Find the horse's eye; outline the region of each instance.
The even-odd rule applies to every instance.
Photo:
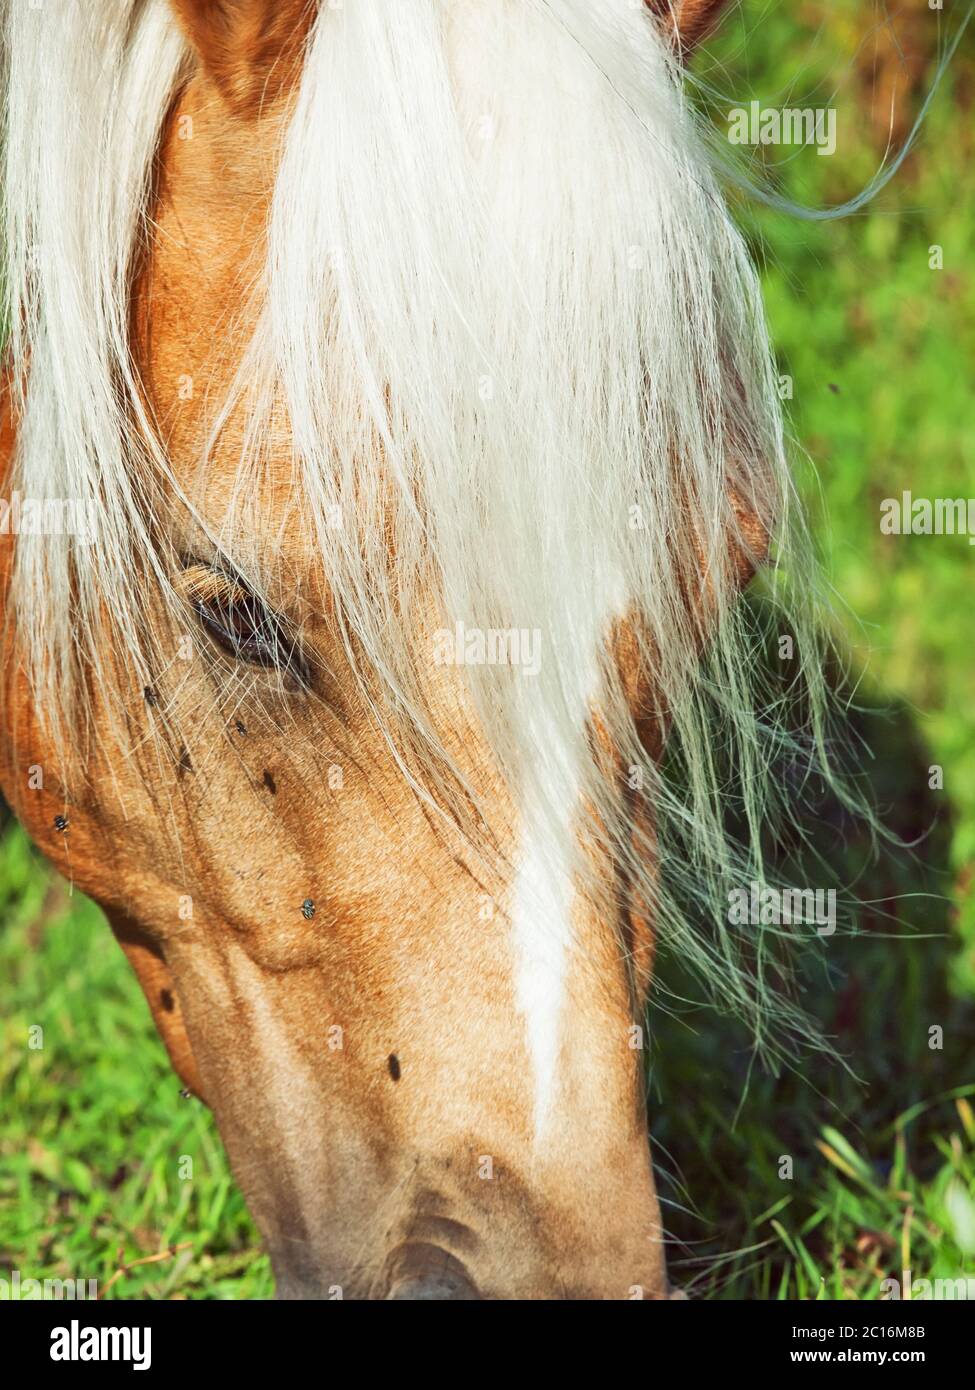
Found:
[[[305,682],[305,669],[297,637],[282,618],[273,612],[236,577],[204,565],[194,565],[184,572],[183,583],[188,599],[202,626],[214,643],[235,660],[287,672]]]

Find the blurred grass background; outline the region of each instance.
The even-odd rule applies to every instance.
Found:
[[[880,1281],[910,1268],[916,1278],[975,1276],[975,895],[975,553],[962,537],[882,537],[878,503],[905,490],[929,497],[975,496],[975,265],[974,261],[975,25],[944,77],[916,147],[895,180],[860,214],[838,222],[809,223],[733,198],[761,266],[781,371],[793,378],[791,417],[800,455],[799,472],[836,594],[836,623],[859,687],[857,724],[874,755],[866,770],[888,823],[917,848],[870,861],[854,827],[825,825],[826,849],[859,874],[856,933],[830,940],[825,969],[805,979],[806,1005],[835,1037],[854,1074],[820,1060],[776,1078],[752,1070],[746,1039],[732,1026],[693,1010],[656,1020],[650,1102],[673,1278],[698,1298],[879,1298]],[[12,826],[0,845],[0,1274],[17,1267],[25,1276],[98,1278],[108,1297],[259,1298],[272,1294],[270,1270],[206,1109],[181,1094],[136,983],[96,908],[67,892]],[[968,5],[910,0],[888,11],[865,0],[743,1],[694,64],[705,105],[720,130],[732,105],[836,106],[836,155],[760,147],[751,166],[783,194],[808,206],[837,205],[858,192],[910,129],[944,47]],[[944,790],[929,787],[931,765],[944,767]],[[930,247],[943,248],[943,270],[929,268]],[[34,1026],[44,1028],[42,1049],[27,1046]],[[943,1048],[929,1047],[930,1028],[944,1029]],[[781,1177],[783,1155],[793,1159],[793,1177]]]

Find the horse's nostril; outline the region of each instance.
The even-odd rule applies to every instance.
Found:
[[[411,1300],[470,1301],[479,1300],[480,1296],[463,1265],[454,1255],[435,1245],[417,1241],[401,1247],[394,1257],[387,1300]]]
[[[404,1281],[394,1286],[388,1296],[389,1300],[445,1300],[467,1301],[478,1300],[479,1296],[467,1279],[448,1270],[442,1270]]]

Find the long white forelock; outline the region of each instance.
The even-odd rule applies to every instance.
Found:
[[[41,709],[56,718],[59,703],[71,704],[80,670],[79,655],[105,601],[117,615],[121,651],[138,652],[138,623],[132,559],[158,570],[141,491],[155,448],[151,429],[141,413],[128,350],[130,271],[136,247],[144,236],[149,174],[163,118],[186,60],[186,49],[164,5],[112,0],[93,6],[78,0],[50,0],[41,6],[6,0],[3,6],[6,296],[15,397],[26,395],[13,476],[29,477],[43,496],[82,498],[99,517],[97,546],[85,557],[73,545],[19,544],[13,592],[34,619],[24,627],[29,665],[42,696]],[[97,681],[104,668],[96,651],[90,666]]]
[[[309,497],[320,514],[366,515],[365,542],[385,548],[386,482],[392,475],[399,585],[426,573],[431,554],[442,575],[447,612],[473,624],[529,622],[542,630],[545,716],[577,727],[581,692],[592,693],[588,669],[619,604],[635,601],[651,627],[669,636],[678,580],[659,537],[687,534],[688,497],[674,485],[680,472],[693,483],[703,550],[715,564],[735,524],[727,490],[743,463],[725,452],[733,432],[762,456],[781,448],[776,399],[760,380],[763,412],[739,424],[740,405],[728,393],[729,368],[748,383],[768,369],[754,281],[698,146],[667,51],[646,16],[624,0],[446,4],[433,0],[391,7],[361,1],[321,17],[286,146],[272,218],[266,334],[269,363],[282,383]],[[343,594],[362,572],[362,527],[348,526],[329,546],[333,585]],[[371,612],[354,603],[373,666],[390,665],[387,593]],[[362,469],[380,441],[388,475]],[[647,529],[627,530],[633,505],[641,506]],[[532,701],[536,692],[515,689],[504,700]]]
[[[408,774],[435,788],[445,760],[429,704],[430,638],[401,620],[434,582],[445,626],[539,631],[541,668],[531,680],[503,664],[463,669],[485,738],[519,805],[531,808],[533,856],[549,836],[552,870],[521,877],[521,888],[586,865],[594,839],[619,859],[636,902],[655,901],[659,935],[698,968],[714,998],[761,1023],[765,1004],[801,1032],[799,1019],[741,967],[740,945],[713,913],[737,855],[726,836],[704,705],[717,706],[741,767],[754,842],[741,861],[742,881],[762,877],[758,843],[763,771],[782,732],[766,724],[749,687],[747,635],[731,602],[731,551],[746,547],[733,501],[784,526],[790,495],[772,361],[754,272],[717,189],[668,44],[643,8],[615,0],[348,0],[319,12],[285,142],[270,221],[265,308],[240,381],[258,371],[287,407],[309,534],[316,537],[349,652]],[[143,478],[167,466],[139,409],[127,341],[131,252],[144,231],[152,156],[187,54],[162,0],[115,0],[98,6],[51,0],[40,10],[6,0],[8,285],[15,366],[30,379],[16,474],[36,495],[98,496],[106,525],[98,553],[35,546],[18,559],[14,602],[43,615],[28,655],[42,697],[68,691],[69,656],[106,670],[97,637],[105,607],[119,615],[119,643],[139,671],[148,669],[129,566],[164,579],[145,513]],[[593,709],[624,768],[647,759],[605,650],[611,623],[631,615],[685,768],[679,793],[649,767],[646,781],[666,854],[668,825],[680,844],[658,886],[646,845],[634,844],[624,791],[587,727]],[[694,685],[700,636],[694,578],[704,568],[716,614],[707,692]],[[272,430],[263,407],[252,417],[237,502],[243,519]],[[259,548],[242,526],[223,521],[218,539],[258,588],[262,582]],[[702,936],[690,923],[711,911],[715,934]],[[579,853],[580,806],[588,810]]]
[[[541,672],[530,686],[490,667],[468,672],[492,747],[525,805],[546,807],[553,856],[563,865],[575,834],[566,794],[579,781],[612,836],[625,840],[618,789],[608,788],[587,744],[586,718],[601,690],[594,671],[612,619],[639,613],[668,708],[685,692],[697,643],[682,612],[688,570],[706,563],[720,572],[737,529],[729,488],[758,492],[767,516],[782,514],[786,489],[778,408],[755,278],[711,175],[668,50],[647,14],[622,0],[444,4],[430,0],[393,8],[362,2],[320,17],[284,153],[272,218],[266,334],[268,372],[282,383],[309,496],[317,513],[367,516],[329,540],[329,579],[371,669],[384,671],[399,706],[423,712],[421,671],[407,633],[390,634],[388,616],[400,592],[362,603],[363,545],[375,547],[369,573],[383,575],[388,499],[371,461],[378,439],[392,480],[397,586],[409,593],[437,568],[447,617],[474,626],[525,624],[541,630]],[[621,699],[603,690],[603,712],[620,747],[634,753],[633,725]],[[630,529],[634,506],[644,525]]]

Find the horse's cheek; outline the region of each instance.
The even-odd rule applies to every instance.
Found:
[[[67,796],[58,773],[59,761],[52,743],[42,728],[27,677],[17,651],[16,633],[5,633],[0,654],[0,792],[34,843],[69,882],[105,907],[119,899],[127,879],[120,871],[120,861],[113,839],[101,821],[89,794],[82,794],[82,800]],[[0,632],[3,624],[2,603],[13,550],[8,538],[0,537]]]
[[[16,552],[16,537],[8,525],[0,529],[0,788],[8,804],[31,835],[45,848],[43,835],[44,803],[48,800],[43,796],[44,766],[36,747],[36,726],[28,685],[17,653],[17,634],[8,612],[7,601]],[[5,383],[0,393],[0,493],[5,496],[16,442],[16,429],[11,408],[9,388]]]
[[[184,1023],[180,998],[171,973],[159,946],[123,913],[109,909],[107,914],[110,925],[138,980],[148,1003],[158,1031],[165,1045],[174,1069],[188,1090],[206,1102],[202,1081]]]
[[[124,914],[108,905],[118,893],[120,878],[88,825],[67,806],[45,763],[44,750],[27,682],[8,642],[4,655],[0,709],[0,790],[33,841],[71,882],[105,906],[112,928],[138,979],[177,1074],[188,1089],[205,1100],[196,1062],[184,1027],[179,1000],[167,965],[158,946],[135,928]],[[13,551],[11,537],[0,537],[0,606],[6,591]],[[63,815],[67,828],[59,831],[55,818]]]
[[[43,766],[33,754],[31,734],[35,726],[29,690],[17,655],[15,630],[8,623],[7,598],[15,551],[15,538],[8,534],[0,534],[0,665],[0,788],[8,804],[34,838],[38,838],[43,816],[40,801],[44,799],[30,785],[43,787]],[[6,460],[0,458],[0,474]]]

